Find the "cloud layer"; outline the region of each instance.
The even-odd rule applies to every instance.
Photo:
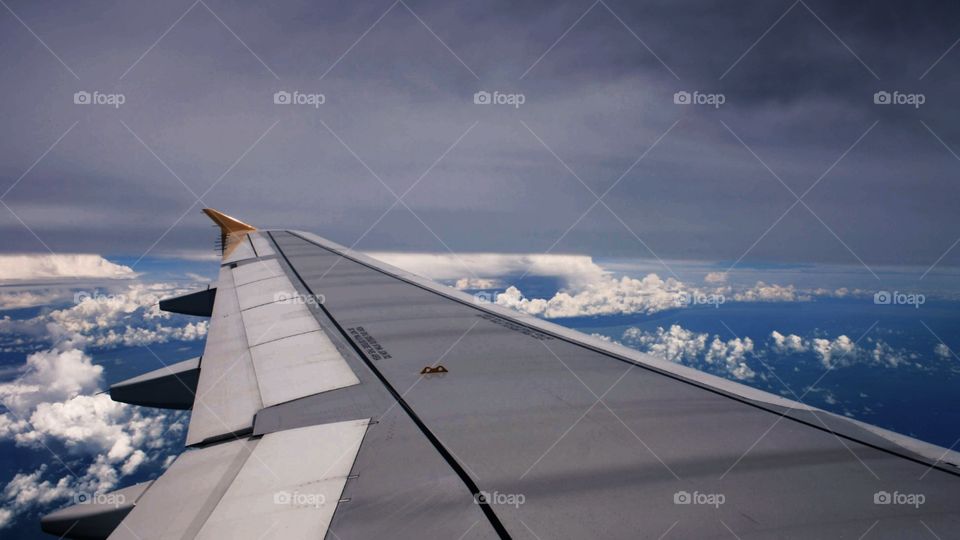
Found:
[[[683,328],[679,325],[671,325],[667,330],[660,326],[653,332],[646,332],[637,328],[630,328],[625,331],[622,337],[624,344],[661,359],[686,365],[710,372],[717,373],[740,380],[752,380],[756,374],[747,361],[754,353],[754,342],[749,338],[734,338],[726,341],[715,335],[711,337],[708,333],[698,333]]]
[[[489,287],[467,287],[471,280],[514,275],[555,276],[574,286],[585,286],[600,280],[609,274],[601,266],[595,263],[591,257],[582,255],[546,254],[472,253],[457,254],[431,253],[369,252],[370,256],[419,275],[436,280],[463,280],[463,288],[491,288]]]
[[[148,283],[127,280],[89,289],[17,289],[19,295],[30,295],[21,304],[54,296],[62,307],[46,309],[32,317],[17,320],[7,315],[0,320],[3,352],[27,352],[25,363],[3,373],[16,378],[0,385],[0,401],[6,410],[0,416],[0,439],[49,457],[47,463],[31,470],[20,471],[0,490],[0,528],[13,522],[21,514],[38,508],[67,503],[80,493],[91,494],[115,489],[124,477],[137,473],[146,464],[165,465],[178,452],[187,414],[154,410],[113,402],[104,390],[104,368],[94,363],[91,353],[120,346],[131,347],[176,341],[195,341],[206,336],[208,322],[159,311],[158,299],[186,292],[190,288],[173,282]],[[134,278],[129,269],[97,257],[47,259],[27,257],[35,263],[31,268],[50,279],[81,276],[103,278]]]
[[[56,339],[81,339],[85,345],[101,348],[120,346],[138,346],[177,340],[189,341],[201,339],[206,335],[208,320],[189,320],[160,310],[158,303],[160,299],[190,291],[178,283],[150,283],[133,282],[111,288],[86,291],[71,291],[73,302],[66,307],[49,311],[28,319],[15,320],[8,316],[0,319],[0,330],[7,334],[31,336],[35,339],[42,340],[52,337]]]
[[[812,353],[825,368],[847,367],[856,364],[868,364],[880,367],[896,368],[909,365],[919,369],[928,368],[920,362],[921,357],[918,353],[894,347],[881,339],[865,338],[860,345],[844,334],[832,339],[820,337],[805,338],[794,334],[782,334],[774,330],[771,334],[772,349],[782,355]],[[933,351],[938,359],[949,360],[949,349],[944,350],[939,346]]]
[[[684,308],[697,305],[718,307],[727,302],[798,302],[811,301],[817,293],[800,291],[792,285],[784,286],[767,284],[761,281],[750,287],[719,286],[715,287],[697,287],[671,278],[663,279],[652,273],[640,279],[627,276],[617,278],[605,275],[598,280],[581,286],[571,286],[548,299],[526,298],[516,286],[510,286],[496,297],[497,304],[529,314],[546,318],[559,318],[608,315],[651,314],[672,309]],[[823,296],[836,296],[834,292],[824,290],[818,293]]]
[[[50,462],[30,472],[17,473],[5,486],[2,493],[4,508],[0,515],[0,529],[19,513],[34,507],[66,502],[80,493],[102,493],[115,488],[121,478],[135,473],[143,464],[161,459],[172,450],[169,445],[184,428],[184,415],[163,413],[113,402],[107,394],[99,393],[103,386],[103,367],[93,364],[90,356],[71,344],[61,348],[57,347],[28,355],[25,373],[12,382],[0,384],[0,400],[8,411],[0,415],[0,441],[12,441],[17,445],[49,456]],[[84,461],[87,465],[78,467]]]
[[[57,280],[67,278],[133,279],[138,275],[130,267],[114,263],[98,255],[92,254],[50,254],[0,254],[0,283],[7,283],[19,281],[36,281]]]

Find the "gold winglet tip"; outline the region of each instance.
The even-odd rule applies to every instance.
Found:
[[[204,208],[203,211],[220,229],[220,236],[218,245],[218,249],[224,258],[230,255],[249,233],[258,229],[250,225],[230,216],[211,208]]]
[[[204,208],[202,211],[216,224],[220,227],[221,231],[224,235],[228,235],[232,233],[238,233],[255,231],[256,228],[237,219],[211,208]]]

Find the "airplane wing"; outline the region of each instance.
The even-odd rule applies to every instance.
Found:
[[[204,355],[114,386],[114,400],[192,410],[185,451],[152,484],[135,486],[123,507],[72,506],[43,518],[44,530],[73,537],[124,539],[187,538],[664,538],[942,537],[960,534],[960,454],[668,362],[479,300],[301,231],[262,231],[213,210],[205,210],[221,228],[224,252],[216,288],[160,303],[166,309],[211,317]]]

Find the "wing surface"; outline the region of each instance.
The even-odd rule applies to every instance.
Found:
[[[193,373],[194,395],[186,451],[120,515],[111,538],[584,538],[737,537],[741,538],[916,537],[934,532],[944,538],[960,530],[960,457],[957,453],[671,363],[490,304],[359,254],[315,235],[294,231],[261,231],[215,211],[207,211],[222,229],[224,250],[203,357],[157,375],[157,389],[181,373]],[[148,374],[122,384],[116,394],[129,400],[154,377]],[[67,508],[46,523],[64,526],[77,511]],[[147,387],[150,405],[162,401]]]

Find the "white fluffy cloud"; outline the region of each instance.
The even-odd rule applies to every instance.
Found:
[[[555,254],[520,254],[474,253],[459,254],[427,253],[370,252],[370,256],[413,273],[435,280],[456,280],[468,275],[484,278],[488,278],[518,274],[525,274],[537,276],[558,276],[573,286],[580,286],[597,281],[608,274],[604,269],[595,263],[590,256]]]
[[[772,284],[767,284],[762,281],[758,281],[754,286],[740,291],[734,291],[732,295],[732,300],[740,302],[787,302],[810,301],[812,298],[811,294],[799,292],[793,285],[783,286]]]
[[[800,290],[792,285],[769,284],[759,280],[752,286],[727,284],[728,275],[724,272],[708,272],[704,278],[705,286],[697,286],[671,278],[663,279],[653,272],[641,278],[628,276],[618,277],[593,261],[592,257],[579,255],[470,253],[462,254],[373,252],[371,256],[427,278],[451,282],[459,289],[494,289],[503,287],[505,278],[520,275],[557,277],[563,282],[564,287],[551,298],[527,298],[517,286],[509,286],[497,297],[497,303],[531,315],[552,318],[642,313],[647,314],[688,306],[693,298],[707,298],[706,304],[716,305],[715,298],[721,302],[795,302],[810,301],[817,296],[845,296],[851,293],[847,290]]]
[[[667,310],[688,307],[691,303],[691,299],[700,301],[694,303],[715,305],[730,301],[745,302],[799,302],[812,300],[812,294],[800,292],[793,286],[770,285],[759,281],[754,286],[735,288],[731,286],[709,287],[695,287],[672,278],[662,279],[656,274],[652,273],[640,279],[625,276],[617,278],[605,274],[597,280],[559,291],[550,299],[526,298],[517,287],[511,286],[497,296],[497,304],[532,315],[553,318],[643,313],[647,315]]]
[[[455,283],[455,288],[462,290],[472,290],[495,289],[502,287],[502,283],[500,280],[487,278],[460,278]]]
[[[754,354],[754,342],[749,338],[736,338],[725,341],[715,334],[712,338],[708,333],[698,333],[685,329],[678,325],[671,325],[669,329],[658,327],[655,332],[646,332],[637,328],[628,328],[623,335],[624,343],[632,347],[667,361],[679,363],[700,369],[720,372],[740,380],[749,380],[754,378],[755,372],[749,365],[747,359]]]
[[[839,364],[844,365],[850,365],[856,358],[856,352],[857,346],[854,341],[844,334],[832,340],[820,338],[815,338],[811,340],[810,347],[825,367],[835,366]]]
[[[103,367],[92,364],[91,358],[80,350],[75,349],[61,350],[52,349],[31,354],[27,358],[25,374],[12,383],[0,384],[0,401],[13,413],[21,418],[27,416],[41,404],[69,399],[84,393],[91,393],[98,388],[102,375]]]
[[[825,368],[841,368],[856,365],[864,365],[891,368],[908,367],[921,370],[934,369],[932,365],[924,364],[920,355],[906,349],[894,347],[883,340],[866,338],[859,345],[845,335],[830,339],[819,337],[806,338],[793,334],[785,334],[775,331],[771,333],[768,345],[759,347],[748,337],[725,340],[716,335],[692,331],[675,324],[667,328],[659,327],[654,331],[645,331],[635,327],[625,330],[622,339],[624,344],[662,359],[707,371],[723,374],[741,380],[751,380],[757,375],[751,365],[751,359],[755,358],[761,360],[772,355],[782,357],[799,354],[808,354]],[[953,355],[941,348],[936,355],[942,362]]]
[[[113,263],[99,255],[91,254],[9,254],[0,256],[0,282],[11,282],[29,280],[53,280],[67,278],[85,278],[130,279],[138,276],[131,268]]]
[[[135,282],[112,288],[112,292],[104,292],[100,290],[75,292],[71,295],[74,302],[67,307],[55,310],[24,320],[15,320],[8,317],[0,319],[0,331],[11,335],[18,334],[30,335],[41,338],[81,340],[93,347],[138,346],[177,340],[190,341],[203,338],[207,333],[208,321],[192,321],[178,325],[167,324],[173,316],[160,310],[158,304],[160,299],[189,291],[174,283],[161,283],[147,284]]]
[[[94,493],[114,489],[120,478],[134,473],[145,463],[165,456],[160,451],[172,437],[163,437],[167,431],[182,432],[182,415],[172,415],[113,402],[107,394],[98,393],[102,386],[102,367],[94,364],[87,353],[68,345],[28,355],[26,372],[16,380],[0,385],[0,400],[8,411],[0,415],[0,440],[9,440],[19,446],[50,454],[50,463],[30,472],[17,474],[6,485],[2,494],[6,512],[0,516],[0,526],[11,521],[17,514],[35,506],[65,501],[79,492]],[[91,460],[86,469],[74,470],[77,457]]]
[[[73,293],[68,289],[56,288],[27,290],[4,288],[0,288],[0,310],[8,310],[48,305],[59,302],[71,297]]]
[[[881,339],[864,339],[864,345],[859,345],[845,334],[832,339],[816,337],[807,339],[794,334],[782,334],[774,330],[771,334],[772,350],[780,354],[794,354],[810,352],[826,368],[846,367],[856,364],[866,364],[894,368],[909,365],[919,368],[924,368],[917,353],[891,346]]]
[[[164,283],[146,284],[136,281],[78,293],[70,291],[73,302],[64,308],[45,311],[33,318],[16,321],[8,316],[0,319],[0,330],[5,336],[4,345],[19,343],[26,348],[42,342],[52,343],[27,355],[25,364],[7,375],[20,375],[14,381],[0,384],[0,401],[7,410],[0,415],[0,440],[49,455],[48,464],[31,471],[19,471],[0,492],[0,528],[16,519],[19,514],[44,506],[65,503],[80,492],[90,494],[114,489],[122,478],[135,473],[146,463],[165,463],[180,448],[171,448],[185,428],[186,415],[140,408],[114,402],[103,392],[103,368],[94,363],[86,348],[107,348],[121,345],[132,346],[177,340],[186,341],[204,338],[208,321],[189,320],[160,311],[157,304],[159,299],[186,291],[177,284]]]
[[[774,342],[774,347],[778,352],[785,353],[797,353],[807,350],[807,345],[801,337],[793,334],[784,335],[776,331],[772,331],[771,336]]]
[[[641,279],[626,277],[619,278],[605,277],[581,287],[572,292],[560,291],[549,299],[526,299],[517,288],[512,286],[497,296],[497,304],[530,314],[551,318],[621,314],[644,313],[649,314],[683,306],[689,289],[680,282],[672,278],[663,280],[655,274],[650,274]]]
[[[705,275],[704,282],[713,284],[718,283],[725,283],[727,280],[727,272],[710,272]]]

